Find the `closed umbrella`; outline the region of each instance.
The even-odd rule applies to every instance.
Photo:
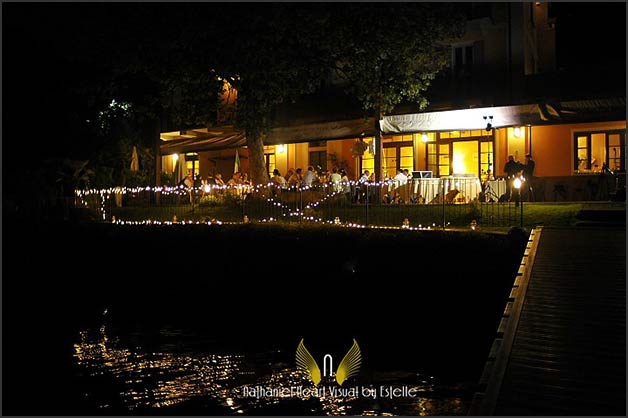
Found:
[[[136,146],[133,146],[132,151],[132,155],[130,169],[131,171],[135,172],[139,171],[139,159],[137,151]]]
[[[240,160],[238,151],[236,148],[234,167],[234,173],[236,173],[240,171]]]
[[[179,157],[176,162],[175,166],[174,175],[174,179],[175,185],[177,185],[185,178],[187,174],[186,169],[186,164],[185,155],[180,153]]]

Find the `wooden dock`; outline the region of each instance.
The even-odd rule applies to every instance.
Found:
[[[626,228],[614,228],[537,228],[532,233],[484,371],[480,382],[481,392],[476,393],[469,415],[626,415]]]

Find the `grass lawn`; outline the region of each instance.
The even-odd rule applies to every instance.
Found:
[[[442,226],[444,217],[447,227],[456,228],[468,228],[471,221],[475,220],[484,229],[506,230],[513,226],[519,226],[521,221],[521,208],[511,203],[489,203],[473,205],[448,205],[444,207],[439,205],[338,205],[324,205],[314,208],[305,209],[303,213],[305,217],[331,222],[337,217],[342,224],[353,223],[376,226],[400,226],[407,217],[411,226]],[[117,220],[134,221],[154,220],[163,222],[176,220],[180,222],[185,221],[204,222],[216,220],[224,222],[242,222],[244,214],[252,221],[275,219],[288,223],[299,223],[299,216],[287,216],[291,212],[284,208],[254,203],[246,206],[198,206],[182,205],[111,208],[106,215],[109,221],[113,215]],[[539,225],[550,226],[574,226],[578,221],[578,215],[581,210],[618,211],[625,211],[625,203],[599,202],[577,202],[553,203],[523,203],[523,224],[525,228],[532,228]]]

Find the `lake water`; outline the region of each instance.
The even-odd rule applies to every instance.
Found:
[[[461,238],[451,234],[363,231],[272,230],[266,227],[228,227],[124,228],[101,225],[92,227],[32,226],[13,231],[31,236],[34,255],[16,250],[6,261],[19,273],[4,277],[5,414],[50,414],[306,415],[463,415],[467,412],[501,315],[523,248],[507,236],[466,235]],[[297,369],[294,357],[301,339],[322,371],[326,354],[332,355],[334,371],[356,339],[363,359],[358,372],[341,386],[327,377],[316,387],[304,372]]]

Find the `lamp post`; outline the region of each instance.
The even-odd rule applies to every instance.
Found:
[[[520,177],[516,177],[513,182],[513,186],[518,190],[518,199],[515,206],[516,206],[520,205],[520,227],[523,228],[523,203],[521,189],[522,185],[522,181]]]

